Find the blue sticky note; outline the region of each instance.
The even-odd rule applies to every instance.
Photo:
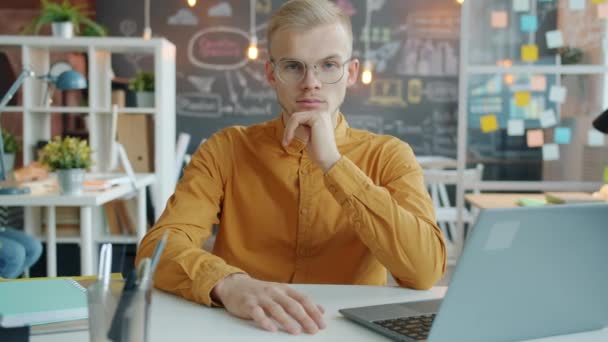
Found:
[[[556,127],[554,131],[554,142],[557,144],[570,144],[572,135],[571,128],[567,127]]]
[[[538,27],[538,21],[537,16],[533,15],[525,14],[520,17],[521,31],[526,32],[533,32],[537,31]]]

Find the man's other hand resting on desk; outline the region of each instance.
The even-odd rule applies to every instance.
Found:
[[[211,297],[223,304],[227,311],[236,316],[241,318],[254,320],[261,328],[275,333],[279,329],[273,320],[280,324],[283,329],[292,334],[298,334],[303,330],[307,333],[314,334],[320,329],[325,329],[325,324],[322,317],[324,310],[321,306],[316,305],[306,296],[298,292],[287,285],[278,283],[262,281],[252,278],[245,274],[237,273],[229,276],[220,281],[214,288]]]

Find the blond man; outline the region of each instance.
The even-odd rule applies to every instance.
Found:
[[[247,127],[229,127],[214,135],[197,150],[160,219],[141,243],[137,259],[150,255],[164,231],[171,230],[171,235],[155,276],[156,286],[202,304],[223,306],[233,315],[255,321],[261,328],[271,331],[282,329],[295,335],[301,332],[314,333],[324,328],[323,308],[290,287],[286,283],[357,284],[384,285],[389,270],[401,287],[428,289],[441,277],[445,269],[446,252],[443,237],[435,222],[432,204],[424,186],[421,170],[410,147],[398,139],[350,128],[340,110],[347,88],[355,83],[359,69],[359,61],[352,57],[353,38],[350,18],[328,0],[290,0],[274,13],[269,23],[268,36],[270,60],[266,64],[266,78],[275,91],[282,111],[274,120]],[[201,247],[218,222],[219,226],[213,253],[204,252]]]

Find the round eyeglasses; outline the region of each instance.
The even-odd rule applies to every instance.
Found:
[[[301,82],[306,76],[309,66],[307,63],[296,59],[288,59],[277,62],[271,59],[271,63],[278,79],[283,83],[292,85]],[[314,73],[319,81],[325,84],[333,84],[339,82],[342,78],[344,74],[344,66],[348,64],[352,59],[352,58],[342,62],[331,60],[327,60],[313,64],[312,65]]]

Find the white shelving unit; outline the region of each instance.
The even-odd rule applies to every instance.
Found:
[[[80,37],[69,39],[41,36],[0,36],[0,50],[20,50],[22,66],[28,66],[38,75],[48,74],[51,63],[51,54],[57,52],[79,52],[85,54],[88,62],[88,106],[83,107],[55,106],[45,107],[42,103],[47,86],[46,82],[33,78],[27,79],[22,88],[22,105],[9,107],[4,112],[23,113],[23,158],[25,164],[34,160],[34,147],[38,140],[47,140],[51,138],[51,113],[82,113],[88,116],[88,127],[94,162],[93,171],[100,172],[107,171],[111,120],[111,82],[113,74],[111,64],[113,54],[148,54],[153,56],[155,80],[155,106],[150,108],[121,108],[118,112],[128,114],[147,114],[152,116],[154,123],[154,173],[156,177],[156,183],[152,185],[152,197],[157,217],[161,214],[167,200],[174,191],[175,183],[174,157],[176,140],[175,127],[175,63],[176,49],[172,43],[162,38],[149,39],[114,37]],[[27,209],[25,217],[26,227],[40,227],[39,215],[32,214],[32,209]],[[124,236],[124,242],[132,242],[134,238]]]

